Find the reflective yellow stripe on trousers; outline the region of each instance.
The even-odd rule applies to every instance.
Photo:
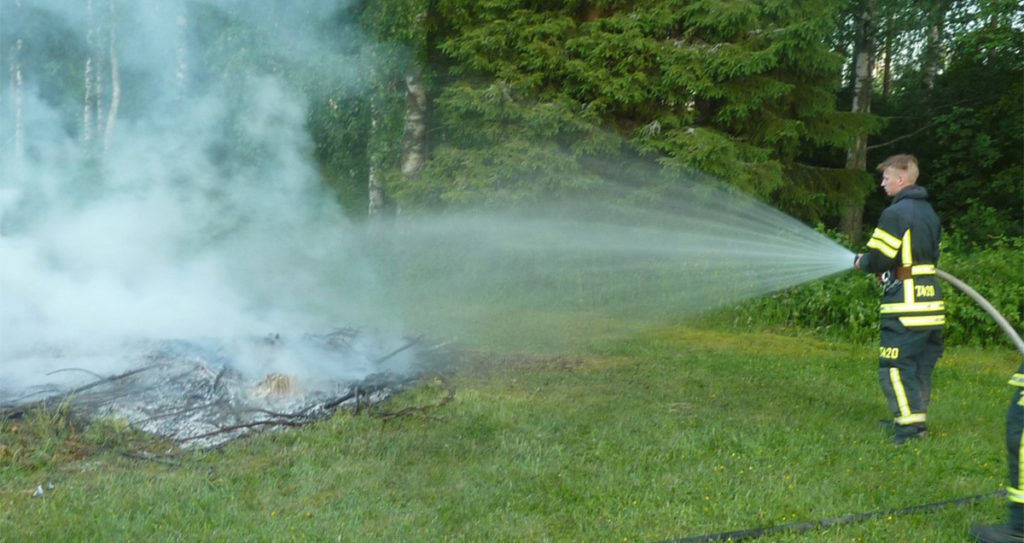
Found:
[[[889,374],[890,380],[896,397],[900,415],[895,418],[895,423],[899,425],[907,425],[927,422],[925,413],[912,413],[910,409],[907,397],[898,368],[889,368]]]

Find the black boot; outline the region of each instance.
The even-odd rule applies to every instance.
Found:
[[[1018,526],[1014,527],[1009,524],[983,525],[972,525],[968,533],[977,541],[983,543],[1024,543],[1024,526]]]
[[[897,425],[893,437],[891,438],[891,442],[896,445],[902,445],[909,440],[916,439],[921,439],[927,437],[926,427],[923,425],[917,425],[901,426]]]

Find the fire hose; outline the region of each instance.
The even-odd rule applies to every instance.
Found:
[[[971,298],[996,321],[999,326],[1011,339],[1020,353],[1024,356],[1024,341],[1003,315],[1002,315],[982,296],[967,284],[946,272],[936,268],[936,275],[942,279],[948,282]]]
[[[853,514],[829,519],[755,528],[735,531],[715,533],[677,539],[666,540],[658,543],[701,543],[719,541],[743,541],[781,532],[796,533],[879,518],[885,518],[934,510],[949,506],[968,505],[985,499],[1005,496],[1006,492],[1003,490],[985,494],[981,494],[943,501],[867,513]],[[1003,315],[998,312],[983,296],[961,280],[944,271],[936,269],[936,275],[952,285],[975,301],[985,312],[989,314],[1009,337],[1023,357],[1024,355],[1024,341]]]

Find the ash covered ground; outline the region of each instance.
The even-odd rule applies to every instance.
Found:
[[[77,356],[52,348],[24,355],[22,363],[61,366],[46,373],[53,381],[16,391],[0,389],[0,417],[19,417],[32,408],[54,409],[62,408],[88,420],[111,418],[125,421],[134,428],[171,440],[187,448],[211,448],[254,432],[306,424],[328,416],[340,409],[374,405],[398,392],[423,372],[444,348],[443,344],[429,345],[419,338],[384,341],[355,329],[345,327],[328,333],[286,337],[277,334],[240,340],[177,340],[136,342],[117,354],[122,371],[104,376],[79,367]]]

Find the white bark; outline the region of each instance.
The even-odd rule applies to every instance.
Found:
[[[381,215],[384,210],[385,191],[381,174],[382,152],[375,143],[380,138],[381,112],[376,97],[371,94],[370,101],[370,128],[368,166],[368,186],[369,198],[368,213],[371,217]]]
[[[427,106],[427,99],[418,70],[413,69],[406,76],[406,106],[402,153],[401,170],[403,176],[411,176],[420,170],[426,162]]]
[[[112,136],[119,108],[121,89],[118,62],[118,58],[116,52],[116,38],[115,29],[116,13],[115,0],[109,0],[109,51],[111,86],[111,98],[104,131],[103,148],[104,154],[109,148],[110,140]]]
[[[93,125],[90,129],[94,140],[94,145],[99,144],[106,113],[105,94],[105,78],[104,74],[106,67],[106,56],[105,49],[102,45],[102,29],[100,26],[95,32],[101,36],[92,51],[93,65],[94,71],[92,97],[94,113],[93,121]]]
[[[188,21],[186,11],[186,7],[182,4],[181,12],[177,18],[177,22],[179,33],[179,41],[177,49],[176,69],[175,73],[176,97],[179,101],[184,100],[186,81],[187,83],[188,67],[187,59],[188,57],[187,39]]]
[[[95,20],[93,0],[87,0],[86,8],[87,16],[87,36],[88,54],[85,60],[84,77],[83,122],[82,140],[86,149],[90,149],[93,139],[93,132],[96,115],[94,93],[96,89],[95,79],[97,78],[95,71],[94,45],[95,41]]]
[[[875,0],[863,0],[857,24],[857,36],[854,48],[854,64],[853,99],[851,111],[857,113],[870,113],[871,104],[873,81],[874,59],[876,46],[875,31]],[[863,221],[863,202],[851,201],[843,203],[841,226],[841,230],[850,236],[853,241],[858,241]],[[861,133],[854,137],[847,154],[846,168],[861,171],[866,170],[867,143],[867,133]]]
[[[922,83],[923,87],[929,90],[933,90],[934,86],[935,78],[937,74],[940,55],[939,50],[940,45],[939,43],[941,33],[939,24],[933,24],[928,27],[926,34],[925,57],[922,65]]]
[[[928,90],[933,90],[935,80],[945,61],[945,21],[947,14],[951,7],[951,2],[947,0],[934,2],[928,13],[928,25],[926,31],[926,42],[923,49],[922,70],[922,86]]]
[[[83,118],[82,142],[88,147],[91,141],[94,111],[93,110],[93,99],[92,95],[93,89],[93,60],[91,52],[85,61],[84,76]],[[91,13],[91,0],[89,1],[89,10]]]
[[[24,155],[24,87],[22,63],[22,54],[24,39],[21,35],[16,37],[14,49],[10,56],[10,63],[8,67],[11,83],[12,103],[13,101],[14,147],[16,156],[20,157]],[[14,7],[20,16],[22,4],[20,0],[16,0]]]
[[[871,109],[875,46],[875,27],[874,23],[875,5],[875,0],[864,0],[863,7],[858,24],[858,37],[855,46],[854,61],[853,101],[851,111],[857,113],[869,113]],[[847,159],[847,168],[855,168],[864,169],[866,165],[866,134],[859,134],[849,149]]]
[[[24,155],[24,89],[23,74],[21,62],[21,53],[23,45],[23,38],[19,37],[16,42],[13,61],[11,67],[13,87],[14,117],[15,139],[14,143],[16,156],[20,157]],[[20,10],[20,1],[17,6]]]

